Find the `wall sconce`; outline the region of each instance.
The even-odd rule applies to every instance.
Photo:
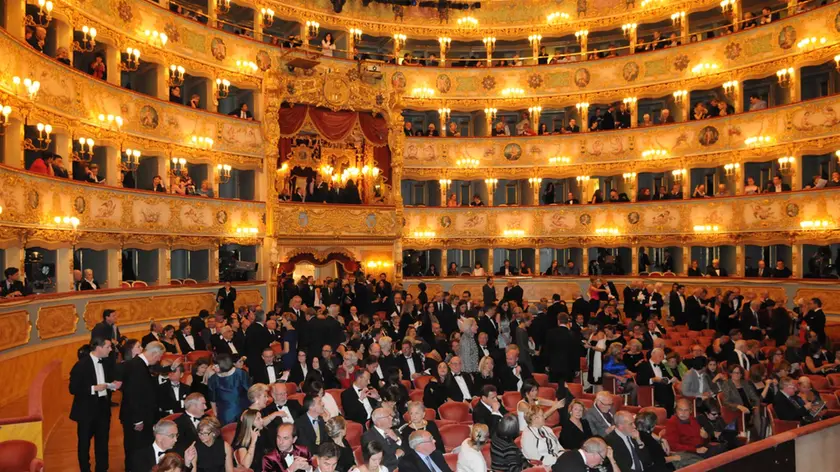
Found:
[[[739,83],[736,79],[731,81],[728,81],[722,84],[724,95],[728,98],[733,98],[737,93]]]
[[[528,111],[530,115],[531,121],[533,123],[538,123],[542,108],[542,107],[538,105],[536,106],[532,106],[528,108]]]
[[[465,159],[460,159],[456,161],[456,165],[461,168],[476,168],[480,165],[480,161],[477,159],[467,158],[463,158]]]
[[[836,151],[835,150],[835,155],[838,159],[838,162],[840,162],[840,150]],[[5,114],[5,110],[4,108],[4,112]]]
[[[59,227],[70,228],[74,231],[76,230],[80,223],[80,220],[76,217],[71,217],[67,216],[61,217],[62,216],[57,216],[53,218],[54,224]]]
[[[512,87],[508,87],[510,88],[506,88],[501,91],[502,96],[508,98],[525,95],[524,94],[524,89],[520,88]]]
[[[486,178],[488,179],[484,179],[484,181],[488,188],[488,192],[492,195],[499,181],[497,178]]]
[[[38,123],[36,127],[39,134],[37,140],[39,144],[36,147],[30,138],[24,139],[23,147],[25,150],[38,151],[44,151],[48,149],[52,141],[51,140],[52,126],[48,124]]]
[[[426,99],[431,98],[435,95],[435,90],[428,87],[420,87],[412,89],[412,96],[416,98]]]
[[[719,232],[720,228],[718,225],[695,225],[692,230],[696,233],[715,233]]]
[[[635,32],[637,28],[637,24],[635,23],[629,23],[627,24],[623,24],[622,27],[623,34],[628,37]]]
[[[306,21],[305,25],[308,38],[309,40],[317,36],[319,31],[320,25],[317,21]]]
[[[377,269],[388,268],[392,266],[392,264],[390,261],[382,260],[371,260],[366,263],[366,267],[370,269]]]
[[[540,34],[533,34],[528,36],[528,40],[531,47],[536,49],[539,45],[541,41],[542,37]]]
[[[731,14],[734,10],[735,5],[737,0],[721,0],[720,5],[724,14]]]
[[[673,92],[673,95],[675,103],[680,105],[684,102],[688,95],[688,91],[686,90],[680,90]]]
[[[680,26],[685,17],[685,13],[686,12],[682,11],[681,12],[677,12],[671,15],[672,24],[675,26]]]
[[[772,142],[772,138],[768,136],[759,135],[761,136],[755,136],[745,139],[745,145],[753,147],[756,147],[769,144]]]
[[[182,158],[177,158],[173,157],[170,162],[170,176],[177,176],[187,169],[187,163],[186,159]]]
[[[618,236],[620,233],[619,229],[615,227],[600,227],[596,229],[595,234],[598,236]]]
[[[704,75],[715,72],[719,68],[718,64],[714,63],[702,63],[692,68],[692,73],[696,75]]]
[[[275,12],[269,8],[261,8],[261,13],[263,25],[265,27],[269,27],[273,25],[274,17]]]
[[[363,32],[361,29],[355,28],[350,28],[348,31],[350,35],[354,42],[360,42],[362,38]]]
[[[140,61],[139,63],[140,52],[138,49],[130,47],[126,49],[126,58],[120,62],[120,70],[122,71],[131,72],[139,70]]]
[[[33,101],[36,99],[38,91],[40,90],[40,81],[34,81],[29,78],[25,78],[21,81],[20,77],[15,76],[13,79],[13,83],[15,87],[15,93],[20,96],[20,87],[22,82],[26,95],[29,100]]]
[[[543,179],[539,177],[532,177],[528,179],[529,184],[533,187],[538,187],[540,186]]]
[[[217,13],[227,14],[230,10],[230,0],[216,0],[216,9]]]
[[[551,25],[551,24],[555,24],[570,19],[570,15],[568,13],[560,12],[555,12],[547,15],[547,23]]]
[[[241,236],[245,236],[258,234],[259,230],[255,227],[237,227],[236,231],[237,235]]]
[[[483,44],[484,42],[486,53],[491,54],[495,49],[496,38],[494,37],[484,37],[482,40]]]
[[[416,231],[414,232],[413,233],[413,237],[417,239],[428,238],[435,238],[436,236],[436,232],[432,231]]]
[[[54,6],[52,1],[38,0],[39,11],[37,23],[31,14],[25,17],[25,24],[29,26],[40,26],[44,27],[48,26],[52,19],[51,14]]]
[[[398,52],[405,45],[407,38],[408,37],[404,34],[397,33],[393,35],[393,36],[395,44],[395,48]]]
[[[809,38],[805,38],[801,40],[797,43],[797,47],[802,50],[812,49],[820,46],[820,47],[825,45],[828,40],[824,37],[816,38],[818,37],[811,37]]]
[[[441,187],[443,193],[444,192],[445,193],[450,185],[452,184],[452,180],[450,179],[441,179],[438,181]]]
[[[451,38],[447,37],[438,37],[438,41],[440,46],[440,50],[442,54],[446,54],[450,49],[451,45]]]
[[[82,137],[75,141],[73,146],[72,157],[73,161],[82,162],[90,162],[94,156],[94,151],[95,141],[90,138],[84,138]],[[78,142],[78,150],[76,150],[75,143]]]
[[[662,149],[649,149],[642,152],[642,157],[645,159],[659,159],[668,157],[669,151]]]
[[[11,106],[0,104],[0,136],[5,135],[5,130],[10,124],[9,117],[12,111]]]
[[[571,158],[566,156],[557,156],[549,158],[549,164],[552,165],[556,166],[561,165],[566,165],[570,164],[571,160]]]
[[[590,181],[592,177],[588,176],[577,176],[576,179],[577,183],[580,184],[584,184]]]
[[[579,115],[587,115],[588,113],[589,103],[587,102],[577,102],[575,106],[577,110]]]
[[[97,35],[97,30],[94,28],[90,28],[86,25],[82,27],[82,31],[83,35],[82,42],[74,41],[72,47],[73,51],[81,52],[84,53],[93,52],[95,47],[96,43],[95,39]]]
[[[625,183],[626,184],[634,184],[636,180],[637,174],[638,173],[633,172],[629,172],[627,173],[623,173],[622,176]]]
[[[183,85],[184,79],[185,70],[183,66],[178,66],[174,65],[170,65],[168,82],[170,87],[175,87]]]
[[[793,166],[795,162],[795,157],[791,156],[780,157],[777,161],[779,166],[779,172],[783,174],[789,174],[793,170]]]
[[[502,232],[504,237],[513,238],[520,238],[525,236],[525,231],[521,229],[506,229]]]
[[[362,167],[361,172],[362,176],[366,178],[370,176],[375,179],[378,177],[382,170],[377,167],[373,167],[366,165]]]
[[[833,222],[829,220],[806,220],[800,222],[800,226],[802,230],[821,230],[830,228],[834,226]]]
[[[141,155],[141,151],[138,150],[126,149],[124,153],[125,154],[124,158],[120,160],[120,170],[123,171],[132,172],[136,170],[139,165]]]
[[[232,167],[226,164],[217,164],[216,168],[216,172],[218,177],[219,182],[223,184],[227,183],[230,180]]]
[[[451,109],[449,108],[444,107],[438,109],[439,117],[442,125],[449,121],[449,119],[451,115]]]
[[[728,179],[734,178],[737,174],[740,168],[740,163],[730,163],[723,166],[724,170],[725,177]]]
[[[840,55],[836,55],[835,57],[834,55],[835,67],[839,72],[840,70]]]
[[[161,48],[165,47],[168,41],[168,37],[165,33],[159,32],[155,30],[146,30],[145,35],[148,43],[153,46]]]
[[[674,182],[681,182],[687,175],[687,169],[676,169],[671,172]]]
[[[580,30],[575,32],[575,37],[579,44],[580,43],[585,40],[588,36],[588,30]]]
[[[637,102],[637,97],[628,97],[623,99],[623,103],[624,103],[627,109],[627,110],[632,111],[633,107],[635,107],[635,106]]]
[[[216,88],[215,95],[217,100],[227,98],[229,94],[230,81],[223,79],[217,78],[215,82],[216,84]]]
[[[479,21],[475,18],[471,16],[467,16],[458,19],[456,23],[459,27],[464,28],[473,29],[478,27]]]
[[[259,70],[258,66],[252,61],[236,60],[236,66],[239,72],[243,74],[255,73]]]
[[[118,132],[124,124],[124,120],[120,116],[116,115],[108,114],[109,115],[102,114],[98,114],[98,120],[101,126],[106,127],[112,129],[116,125]]]
[[[492,122],[496,119],[498,110],[495,108],[489,107],[484,109],[485,116]]]
[[[791,68],[781,69],[776,72],[777,77],[779,85],[783,88],[790,88],[793,84],[794,80],[794,70],[791,66]]]
[[[191,139],[192,144],[199,147],[203,149],[211,149],[214,143],[213,139],[206,137],[199,136],[193,135]]]

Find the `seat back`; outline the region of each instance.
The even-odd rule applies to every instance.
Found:
[[[457,470],[458,454],[456,453],[447,453],[443,455],[449,468],[453,471]]]
[[[505,392],[502,396],[502,403],[505,408],[509,411],[515,411],[517,403],[522,399],[522,395],[518,392]]]
[[[189,362],[196,362],[200,359],[205,358],[212,361],[212,352],[205,350],[195,350],[197,351],[192,351],[186,354],[186,360]]]
[[[556,400],[556,389],[548,387],[538,387],[538,397],[544,399],[550,400],[552,401]]]
[[[361,439],[363,432],[363,426],[359,423],[352,421],[347,420],[346,423],[346,434],[345,438],[350,446],[354,448],[361,447]]]
[[[810,379],[812,387],[817,390],[823,390],[827,391],[831,390],[827,378],[819,375],[805,375]]]
[[[472,420],[468,405],[462,402],[447,401],[438,410],[441,419],[453,421],[459,423],[464,423],[471,422]]]
[[[37,454],[37,447],[34,443],[23,440],[7,440],[0,443],[0,471],[10,471],[19,472],[30,471],[31,465]]]
[[[450,452],[457,447],[459,447],[464,440],[469,437],[471,428],[469,426],[462,424],[456,424],[452,425],[446,425],[440,428],[440,433],[444,443],[445,452]]]
[[[418,377],[414,379],[414,384],[416,389],[420,390],[424,390],[426,385],[431,381],[432,377],[433,376],[424,375],[422,376],[418,376]]]
[[[237,426],[237,423],[232,423],[226,425],[222,427],[221,432],[221,436],[225,443],[231,445],[235,439],[235,435]]]
[[[545,387],[548,383],[548,376],[547,374],[539,373],[533,373],[533,377],[539,386]]]
[[[770,403],[767,407],[767,412],[772,424],[773,433],[774,435],[778,434],[795,429],[799,426],[798,422],[792,421],[780,420],[775,413],[774,406]]]
[[[831,386],[835,388],[840,388],[840,373],[834,373],[832,374],[827,374],[826,378]]]
[[[566,387],[574,398],[579,398],[580,396],[583,392],[583,387],[581,384],[575,383],[566,383]]]

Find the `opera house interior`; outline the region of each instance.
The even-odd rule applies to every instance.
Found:
[[[446,472],[746,470],[832,471],[840,464],[840,407],[840,2],[833,0],[125,0],[0,0],[0,422],[0,472],[82,471],[157,472]]]

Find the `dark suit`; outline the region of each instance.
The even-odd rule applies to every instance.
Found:
[[[475,424],[479,423],[487,425],[491,436],[493,435],[499,422],[507,412],[504,407],[500,404],[499,409],[500,415],[493,414],[491,410],[480,401],[479,401],[473,410],[472,417],[473,415],[473,423]]]
[[[119,328],[102,321],[102,322],[97,323],[91,332],[91,339],[99,337],[99,338],[111,340],[116,352],[116,347],[122,337]]]
[[[575,372],[580,369],[580,365],[578,347],[581,346],[578,336],[565,326],[562,326],[548,331],[542,351],[547,359],[546,364],[549,368],[549,377],[550,381],[559,383],[566,382],[572,382],[575,376]]]
[[[817,335],[821,345],[825,345],[826,341],[825,324],[826,326],[826,317],[822,309],[818,308],[817,310],[811,310],[807,312],[803,319],[811,330],[818,334]]]
[[[579,450],[575,449],[573,450],[569,450],[560,456],[552,467],[552,472],[589,472],[589,468],[586,464]]]
[[[254,383],[260,383],[268,385],[272,383],[269,376],[268,370],[269,366],[273,369],[276,382],[282,376],[283,370],[282,363],[277,362],[267,365],[260,358],[258,361],[258,366],[248,371],[250,372]]]
[[[793,275],[790,269],[786,267],[782,268],[784,269],[775,269],[775,267],[772,271],[772,275],[770,275],[774,278],[789,278]]]
[[[411,380],[411,372],[409,368],[409,361],[413,364],[415,373],[419,374],[423,372],[424,368],[423,362],[420,355],[415,353],[409,360],[404,355],[400,354],[397,358],[396,364],[402,372],[402,378],[407,380]]]
[[[690,296],[686,298],[686,304],[685,317],[690,330],[698,331],[705,328],[705,324],[703,318],[706,314],[706,309],[701,305],[699,300],[694,296]]]
[[[647,461],[641,458],[644,450],[639,448],[637,443],[631,438],[629,439],[633,452],[628,449],[627,443],[614,431],[607,435],[605,439],[608,445],[613,449],[615,461],[621,472],[626,471],[631,471],[635,461],[636,471],[641,472],[643,466],[641,465]]]
[[[773,401],[773,405],[777,419],[788,421],[797,421],[802,422],[810,417],[809,411],[797,402],[795,397],[788,398],[782,391],[778,391],[775,396]]]
[[[80,470],[90,472],[90,446],[91,438],[95,438],[95,450],[96,472],[106,472],[109,467],[108,445],[110,430],[110,405],[111,391],[106,389],[101,397],[98,392],[92,392],[92,387],[98,384],[97,380],[94,361],[90,356],[86,355],[71,368],[69,390],[73,398],[70,414],[70,419],[77,423],[77,451]],[[113,381],[112,362],[102,362],[105,383]]]
[[[642,348],[645,350],[652,350],[654,347],[654,337],[649,331],[645,331],[643,335]],[[657,339],[663,336],[657,333]]]
[[[183,384],[179,384],[177,397],[171,382],[167,381],[157,386],[157,403],[161,418],[174,413],[182,413],[184,409],[183,403],[190,391],[190,386]]]
[[[455,378],[454,374],[449,375],[445,385],[448,393],[448,397],[455,401],[470,401],[472,396],[477,394],[471,375],[467,373],[461,373],[460,376],[463,379],[470,394],[470,398],[464,398],[463,393]]]
[[[759,312],[753,313],[748,304],[741,312],[740,319],[740,328],[744,339],[752,339],[759,340],[763,339],[761,331],[752,329],[753,327],[760,328],[760,316]]]
[[[130,463],[131,467],[130,468],[131,472],[142,472],[151,471],[153,467],[157,464],[157,458],[153,446],[150,444],[137,449],[132,452],[132,458]]]
[[[497,368],[502,389],[499,392],[500,394],[504,392],[511,391],[518,392],[519,390],[517,387],[519,380],[513,373],[513,369],[506,364],[502,364],[498,369]],[[523,364],[517,364],[521,367],[520,374],[521,380],[524,381],[533,377],[531,370]]]
[[[145,348],[146,345],[152,342],[160,341],[159,340],[161,336],[162,338],[162,335],[158,335],[158,337],[157,337],[153,334],[151,332],[147,334],[141,339],[141,345]]]
[[[233,116],[237,117],[242,118],[242,113],[244,112],[240,109],[229,113],[228,116]],[[252,112],[248,111],[244,111],[245,117],[242,119],[249,119],[253,118]]]
[[[515,301],[518,306],[522,307],[522,301],[524,296],[524,292],[521,286],[517,285],[505,289],[503,300],[508,300]]]
[[[416,451],[408,448],[406,454],[400,458],[398,463],[400,472],[433,472]],[[429,456],[436,466],[441,472],[452,472],[452,469],[448,465],[442,453],[436,450]]]
[[[173,449],[177,451],[183,456],[184,451],[193,443],[198,440],[197,431],[197,426],[192,420],[189,414],[185,413],[174,420],[177,427],[179,435],[176,444]]]
[[[11,293],[20,292],[23,297],[29,294],[24,284],[20,281],[14,281],[11,285],[7,287],[7,280],[0,281],[0,297],[4,297]]]
[[[245,347],[245,353],[249,369],[258,369],[262,363],[261,357],[262,351],[270,345],[277,338],[272,338],[267,328],[262,324],[255,322],[249,326],[245,333],[246,342]]]
[[[270,423],[264,426],[265,431],[260,437],[272,438],[276,438],[277,430],[282,423],[294,423],[297,418],[304,414],[302,406],[295,400],[288,400],[284,406],[288,409],[288,413],[292,416],[292,420],[287,420],[284,418],[277,418]],[[262,416],[265,417],[282,409],[282,407],[278,408],[276,403],[273,402],[261,411]],[[322,442],[325,440],[322,436]]]
[[[184,334],[181,331],[177,332],[175,337],[179,347],[182,353],[185,354],[197,350],[205,350],[205,344],[203,339],[199,336],[195,335],[191,335],[192,337],[194,348],[190,346]]]
[[[123,395],[120,411],[120,420],[123,426],[125,451],[129,454],[125,464],[130,465],[134,451],[148,447],[153,441],[152,428],[158,419],[157,394],[158,380],[150,374],[150,370],[141,355],[123,363],[123,383],[121,388]],[[136,431],[134,426],[142,422],[142,431]],[[138,472],[145,469],[131,469]]]
[[[494,320],[487,316],[480,316],[478,319],[478,332],[484,332],[488,334],[488,344],[491,348],[495,348],[497,344],[498,335],[498,331],[499,327]]]
[[[224,310],[225,314],[228,315],[232,314],[235,310],[234,303],[236,299],[236,289],[232,287],[231,288],[229,293],[226,293],[225,288],[223,287],[218,290],[217,295],[217,300],[221,309]]]
[[[311,451],[317,451],[319,445],[329,440],[326,430],[325,423],[322,417],[318,416],[314,425],[306,412],[297,417],[294,424],[295,428],[295,432],[297,439],[296,443],[306,447]],[[315,430],[316,424],[319,430],[319,435],[320,441],[316,443],[317,439]]]
[[[402,446],[398,445],[396,441],[388,437],[383,437],[378,430],[372,427],[362,435],[362,447],[364,448],[367,443],[374,441],[379,442],[383,447],[383,454],[382,465],[386,466],[390,472],[392,472],[397,468],[399,460],[396,455],[397,450],[409,450],[407,443]]]
[[[88,280],[84,279],[79,282],[79,286],[78,291],[96,290],[101,287],[101,286],[98,281],[97,282],[94,278],[92,285]]]
[[[485,284],[482,288],[483,301],[483,305],[486,307],[493,303],[496,303],[498,299],[497,297],[496,290],[495,286],[491,287],[489,285]]]
[[[680,295],[676,292],[672,292],[669,296],[669,311],[671,315],[675,320],[675,324],[678,325],[686,324],[687,320],[685,318],[685,312],[680,301]],[[683,294],[683,301],[685,301],[685,297]]]
[[[711,277],[728,277],[728,273],[726,269],[720,266],[717,270],[721,273],[718,274],[713,266],[708,266],[706,270],[707,275]]]
[[[645,386],[652,385],[654,393],[654,400],[657,406],[661,406],[665,408],[669,416],[673,414],[674,408],[674,392],[670,383],[652,383],[651,380],[656,376],[650,361],[640,363],[637,371],[636,382],[638,386]],[[663,376],[665,376],[664,368],[660,366]]]
[[[217,354],[223,353],[232,355],[234,359],[237,359],[243,355],[243,348],[242,344],[235,335],[232,339],[231,337],[231,342],[234,346],[238,354],[234,354],[227,341],[220,336],[216,337],[212,340],[213,351]]]
[[[771,269],[765,268],[762,269],[757,268],[751,269],[747,271],[747,277],[754,277],[767,278],[771,277],[772,272]],[[761,273],[758,271],[761,270]]]
[[[352,421],[365,425],[369,417],[369,416],[363,404],[359,399],[359,397],[354,385],[352,385],[341,393],[341,399],[342,407],[344,411],[346,419]],[[380,402],[372,398],[367,398],[371,406],[371,412],[377,408]]]

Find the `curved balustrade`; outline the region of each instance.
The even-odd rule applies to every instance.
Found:
[[[159,240],[163,237],[184,238],[197,242],[202,238],[226,238],[234,241],[260,239],[265,233],[265,203],[183,196],[108,187],[49,177],[0,166],[0,241],[18,241],[22,231],[28,232],[30,240],[89,242],[100,245],[121,245],[120,238],[115,238],[114,233],[121,233],[126,240],[141,244]],[[53,218],[57,216],[76,216],[79,220],[77,231],[53,223]],[[235,230],[240,227],[257,228],[258,232],[241,239]]]
[[[397,238],[399,223],[395,206],[373,205],[355,205],[304,203],[278,203],[273,206],[274,237],[286,237],[325,238],[333,240],[338,237],[353,238],[378,238],[384,240]]]
[[[700,243],[707,246],[741,243],[786,244],[816,241],[820,244],[840,238],[840,233],[835,229],[816,231],[802,231],[800,221],[831,218],[840,201],[840,188],[815,191],[703,199],[587,205],[565,205],[529,207],[405,208],[404,248],[424,249],[440,247],[467,249],[494,246],[510,248],[529,247],[558,247],[644,245],[660,246]],[[719,225],[719,232],[695,234],[695,225]],[[617,228],[618,235],[600,236],[598,228]],[[523,231],[518,237],[504,237],[505,230],[514,229]],[[434,232],[434,238],[413,237],[414,232]]]
[[[840,145],[838,134],[840,127],[840,94],[827,97],[763,110],[703,120],[620,130],[543,136],[505,136],[473,138],[440,138],[406,137],[404,143],[404,179],[437,180],[441,178],[441,167],[449,178],[485,179],[489,168],[494,168],[495,176],[509,178],[538,176],[545,177],[573,177],[579,175],[610,175],[625,172],[666,171],[686,167],[712,167],[732,162],[765,161],[792,154],[832,152]],[[772,137],[772,143],[759,147],[747,146],[746,139],[760,135]],[[457,169],[456,160],[466,158],[479,159],[479,169]],[[665,157],[645,158],[641,153],[652,149],[669,151]],[[553,166],[548,159],[557,156],[570,157],[570,164]]]

